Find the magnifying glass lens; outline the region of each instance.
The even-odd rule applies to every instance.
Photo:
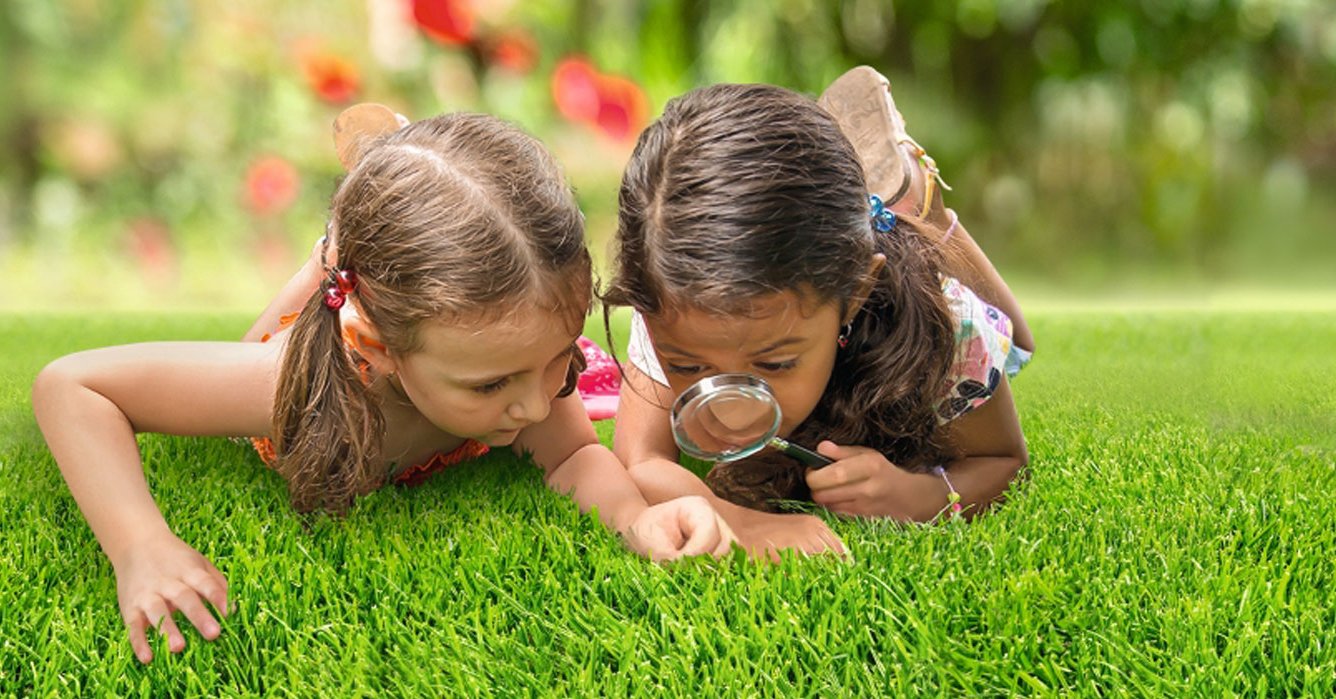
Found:
[[[722,374],[700,380],[681,394],[672,408],[671,419],[674,437],[681,451],[693,457],[709,461],[735,461],[751,455],[769,445],[810,467],[819,468],[832,462],[828,458],[777,437],[782,418],[781,409],[768,384],[761,378],[746,374]]]
[[[747,395],[730,393],[706,395],[680,412],[675,423],[675,431],[679,442],[686,442],[688,454],[711,460],[733,457],[740,458],[739,453],[756,451],[756,442],[763,442],[768,436],[770,424],[774,421],[773,413],[762,403]]]
[[[729,461],[743,458],[760,450],[778,430],[781,418],[780,409],[771,392],[761,379],[747,375],[727,374],[704,378],[681,395],[672,410],[672,422],[675,439],[682,450],[693,457],[715,461]]]
[[[775,415],[774,405],[750,395],[729,394],[708,403],[702,410],[698,411],[702,423],[709,425],[720,439],[727,440],[735,444],[750,444],[765,436],[774,421]]]

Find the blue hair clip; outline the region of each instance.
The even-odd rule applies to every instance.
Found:
[[[874,227],[880,232],[886,233],[891,231],[897,223],[897,215],[888,207],[884,203],[880,197],[876,195],[869,195],[870,215]]]

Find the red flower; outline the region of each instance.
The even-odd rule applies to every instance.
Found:
[[[154,285],[162,285],[169,281],[175,269],[175,255],[171,231],[165,223],[153,217],[140,217],[129,221],[126,240],[130,253],[136,260],[145,279]]]
[[[278,156],[262,156],[254,161],[247,171],[245,185],[245,204],[254,213],[262,216],[280,213],[290,207],[296,198],[300,182],[297,171],[289,162]]]
[[[347,103],[354,98],[360,88],[360,78],[356,65],[342,57],[322,49],[309,49],[301,52],[300,57],[302,68],[309,86],[324,101],[335,104]]]
[[[413,19],[428,36],[438,42],[448,45],[460,45],[469,43],[474,38],[474,18],[468,0],[412,0]]]
[[[532,37],[520,30],[510,30],[494,40],[488,50],[488,59],[492,64],[511,72],[521,74],[526,73],[533,69],[537,61],[538,53],[536,44]]]
[[[599,97],[596,83],[598,76],[597,71],[585,60],[578,58],[568,58],[561,61],[554,71],[551,85],[555,102],[561,114],[572,121],[589,123],[597,119],[599,107]]]
[[[625,78],[614,76],[601,76],[597,83],[599,98],[599,109],[595,123],[605,134],[617,141],[627,141],[635,138],[643,128],[646,122],[648,113],[647,99],[638,85]]]
[[[572,121],[591,125],[613,140],[626,141],[634,138],[645,125],[648,115],[648,101],[640,87],[627,78],[601,74],[582,58],[568,58],[559,63],[553,75],[552,88],[554,99],[561,114]]]

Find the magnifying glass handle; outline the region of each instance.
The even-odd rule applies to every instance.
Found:
[[[832,459],[778,437],[773,437],[768,441],[769,445],[809,467],[814,469],[818,469],[833,463]]]

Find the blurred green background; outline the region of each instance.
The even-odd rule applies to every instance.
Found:
[[[601,259],[615,222],[616,184],[636,134],[673,95],[718,81],[773,82],[814,96],[847,68],[866,62],[889,76],[911,132],[934,155],[954,190],[947,198],[1009,279],[1038,296],[1198,294],[1224,289],[1332,296],[1336,281],[1336,4],[1325,0],[1130,0],[1126,2],[1046,2],[1042,0],[962,0],[958,2],[620,0],[287,2],[171,0],[5,0],[0,11],[0,143],[0,309],[139,308],[258,309],[298,265],[322,231],[326,205],[340,172],[330,138],[330,122],[347,104],[378,100],[415,119],[450,110],[483,110],[513,120],[548,143],[566,167],[589,221],[591,246]]]

